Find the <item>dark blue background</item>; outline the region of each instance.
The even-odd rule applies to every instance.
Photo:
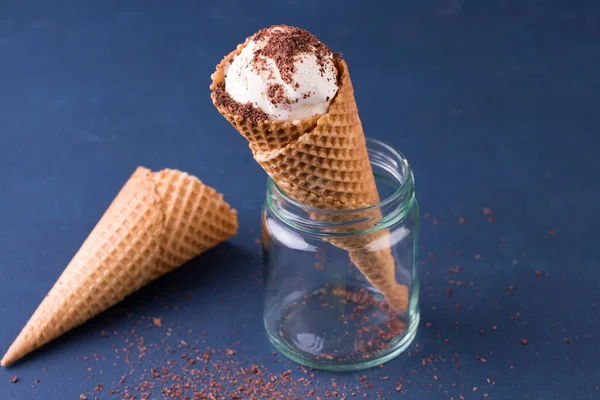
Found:
[[[4,2],[0,8],[0,350],[4,352],[137,164],[156,169],[169,167],[187,170],[224,193],[226,199],[239,211],[240,233],[228,243],[211,251],[8,370],[0,369],[0,399],[76,399],[90,384],[88,366],[99,372],[107,389],[124,372],[111,361],[77,362],[77,356],[111,353],[110,343],[99,336],[102,329],[127,330],[139,316],[161,316],[166,324],[209,331],[209,343],[217,349],[239,341],[238,357],[253,361],[273,351],[262,331],[260,270],[259,212],[264,196],[265,174],[252,159],[245,140],[216,112],[209,99],[209,77],[219,60],[255,30],[276,23],[299,25],[312,31],[333,49],[344,53],[349,65],[366,133],[399,147],[413,164],[422,211],[432,215],[422,219],[422,324],[411,353],[367,374],[389,398],[397,398],[393,387],[398,377],[410,372],[412,381],[405,399],[481,398],[484,392],[497,399],[600,399],[600,286],[598,266],[600,180],[600,9],[598,1],[557,2],[538,0],[401,2],[297,0],[293,1],[59,2]],[[357,383],[360,373],[335,376],[338,382]],[[496,223],[491,225],[481,211],[485,206],[494,209]],[[321,386],[328,384],[331,374],[318,374]],[[433,355],[436,363],[423,366],[420,359]],[[151,330],[145,334],[146,342],[158,341]],[[447,273],[458,264],[464,269],[457,275]],[[448,279],[466,281],[462,286],[450,285]],[[276,371],[289,368],[286,363],[271,367]],[[458,375],[452,358],[463,364]],[[443,294],[448,286],[454,291],[450,299]],[[535,277],[535,270],[547,272],[548,276]],[[10,385],[13,374],[21,381]],[[515,289],[505,296],[508,284]]]

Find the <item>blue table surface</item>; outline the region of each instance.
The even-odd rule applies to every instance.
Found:
[[[216,112],[209,98],[209,77],[219,60],[247,36],[270,24],[285,23],[308,28],[335,50],[343,52],[349,65],[366,134],[389,142],[407,155],[414,169],[422,217],[421,251],[422,317],[419,333],[408,353],[379,368],[357,373],[335,374],[316,372],[314,385],[318,393],[331,389],[334,378],[339,388],[361,386],[364,375],[374,388],[362,388],[367,398],[470,399],[583,399],[600,398],[600,285],[598,263],[600,180],[600,3],[593,1],[554,2],[541,0],[443,0],[431,2],[325,1],[257,1],[169,2],[3,2],[0,13],[0,213],[0,351],[5,351],[135,167],[184,169],[218,189],[239,212],[239,235],[135,294],[117,306],[8,369],[0,368],[0,400],[39,399],[120,398],[109,394],[125,373],[134,384],[160,353],[133,368],[114,352],[128,341],[126,333],[138,326],[149,349],[162,344],[168,332],[174,340],[203,341],[213,349],[237,348],[236,359],[267,366],[275,374],[291,368],[294,379],[305,375],[273,353],[262,327],[261,312],[260,210],[264,198],[265,174],[253,160],[245,140]],[[486,206],[494,210],[494,225],[481,212]],[[459,264],[463,270],[456,275],[448,271]],[[394,390],[403,377],[403,392]],[[161,317],[162,328],[150,322]],[[158,388],[151,398],[163,398]],[[105,390],[92,394],[99,383]]]

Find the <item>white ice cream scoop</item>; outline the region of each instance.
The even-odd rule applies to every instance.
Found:
[[[248,103],[264,112],[272,121],[295,121],[326,113],[331,101],[338,91],[337,72],[332,53],[329,49],[311,34],[301,29],[285,26],[275,26],[261,31],[252,37],[243,49],[225,68],[225,89],[236,102],[244,104]]]

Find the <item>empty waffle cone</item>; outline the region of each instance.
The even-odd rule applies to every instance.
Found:
[[[1,362],[2,366],[8,366],[22,357],[107,309],[147,284],[234,235],[237,230],[237,213],[223,200],[222,195],[187,173],[168,169],[158,172],[139,167],[126,183],[9,349]]]
[[[368,154],[364,135],[347,66],[344,60],[335,60],[338,71],[339,91],[332,101],[327,113],[301,121],[287,122],[271,121],[253,122],[240,115],[232,115],[220,104],[217,92],[224,89],[224,66],[243,49],[247,41],[223,59],[212,76],[211,97],[216,108],[249,142],[255,159],[287,195],[306,205],[327,210],[354,210],[374,205],[380,202]],[[408,304],[408,288],[397,283],[395,276],[395,262],[389,247],[384,245],[374,249],[369,244],[375,241],[389,240],[389,230],[382,229],[370,234],[329,240],[333,245],[348,250],[352,261],[372,285],[380,291],[393,308],[400,312],[406,311]],[[372,227],[381,217],[380,211],[376,209],[367,212],[358,218],[368,218],[370,226],[361,224],[353,229],[360,230]],[[325,220],[332,218],[324,214],[314,213],[311,218]]]

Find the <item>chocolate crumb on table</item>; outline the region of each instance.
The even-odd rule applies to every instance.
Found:
[[[453,268],[451,268],[447,271],[452,274],[456,274],[461,272],[462,271],[462,267],[461,266],[457,266]]]
[[[354,396],[358,398],[386,398],[386,391],[391,394],[396,388],[406,395],[407,388],[402,379],[392,381],[394,377],[386,375],[359,378],[353,383],[339,383],[311,369],[292,364],[298,371],[292,369],[282,372],[271,371],[262,359],[248,359],[240,356],[237,349],[238,343],[222,348],[212,348],[203,337],[212,337],[207,330],[199,337],[175,325],[168,325],[163,319],[160,328],[155,325],[151,317],[142,317],[133,327],[120,332],[115,331],[111,337],[116,341],[112,345],[113,351],[106,355],[100,354],[99,358],[106,360],[111,353],[118,360],[124,361],[128,368],[122,376],[111,384],[93,381],[99,377],[91,369],[89,378],[93,383],[80,391],[80,398],[95,400],[102,393],[109,398],[147,400],[156,398],[175,399],[246,399],[253,400],[276,399],[333,398],[348,399]],[[364,330],[363,335],[365,350],[385,349],[393,338],[402,333],[406,327],[389,308],[390,314],[387,325],[376,331]],[[349,303],[355,305],[353,318],[366,317],[363,311],[366,305],[387,306],[366,292],[356,294],[336,287],[336,293]],[[144,329],[161,336],[153,343],[147,342],[143,337]],[[98,357],[84,357],[88,363],[94,362]],[[427,358],[427,363],[437,362],[433,356]]]
[[[10,379],[10,383],[17,383],[19,380],[20,379],[16,376],[12,376]]]

